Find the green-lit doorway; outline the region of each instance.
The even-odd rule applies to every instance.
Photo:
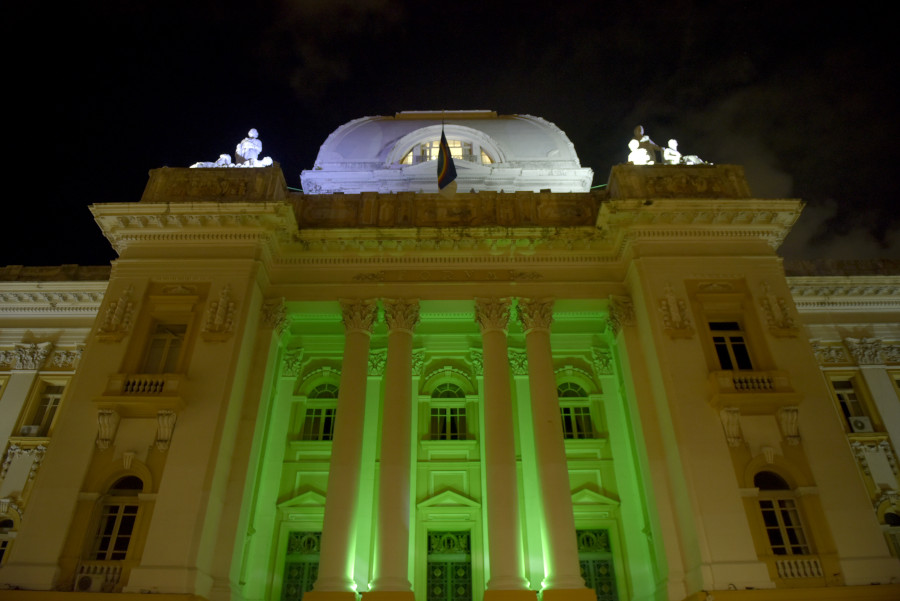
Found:
[[[311,591],[318,575],[318,568],[321,532],[290,532],[288,537],[284,576],[282,587],[281,601],[301,601],[305,592]]]
[[[587,587],[593,589],[596,593],[598,601],[618,601],[613,562],[613,556],[610,544],[608,530],[599,529],[595,530],[577,530],[578,552],[581,569],[581,573]]]
[[[472,601],[472,577],[470,535],[470,531],[430,531],[427,535],[427,601]]]

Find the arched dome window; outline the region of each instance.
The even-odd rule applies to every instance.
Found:
[[[496,162],[485,149],[472,142],[454,139],[447,139],[448,145],[453,159],[483,164],[491,164]],[[438,159],[440,142],[439,138],[435,140],[424,141],[412,147],[400,161],[400,164],[411,165]]]

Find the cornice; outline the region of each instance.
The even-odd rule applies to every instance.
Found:
[[[44,315],[48,316],[64,314],[69,315],[91,315],[97,313],[108,285],[106,281],[74,281],[70,282],[0,282],[0,314],[6,315],[25,314],[32,316]]]
[[[117,203],[92,205],[90,209],[104,234],[119,253],[132,242],[156,242],[167,241],[215,243],[286,240],[296,235],[297,226],[291,206],[284,202],[208,202],[154,203],[143,202],[139,203]]]
[[[894,276],[794,276],[786,278],[796,307],[800,312],[877,310],[894,311],[900,310],[900,275]]]
[[[598,228],[607,232],[609,237],[621,254],[630,241],[642,239],[681,241],[688,239],[719,241],[728,240],[762,240],[774,248],[779,246],[799,216],[802,206],[802,201],[781,199],[769,200],[750,199],[739,200],[666,199],[621,199],[604,202],[601,206],[597,223]]]

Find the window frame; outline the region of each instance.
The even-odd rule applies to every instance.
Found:
[[[595,416],[596,411],[589,392],[581,383],[571,380],[562,380],[557,385],[557,396],[563,437],[564,441],[575,440],[591,440],[600,438],[600,432],[597,426]],[[584,427],[585,417],[587,418],[587,428]],[[582,393],[573,395],[571,392]]]
[[[320,442],[331,443],[334,438],[334,432],[339,391],[339,384],[330,380],[320,381],[309,390],[301,407],[297,410],[299,414],[294,423],[294,440],[305,443],[314,442]]]
[[[883,425],[880,415],[874,403],[861,373],[855,370],[851,371],[844,370],[825,372],[828,387],[837,412],[842,419],[843,426],[846,433],[851,434],[855,433],[851,423],[854,418],[862,417],[870,420],[873,432],[883,431]],[[835,386],[837,382],[850,384],[847,388]],[[851,394],[856,398],[848,399],[841,398]],[[858,410],[858,414],[853,414],[853,406]]]
[[[712,344],[713,354],[719,366],[722,371],[755,371],[755,361],[750,349],[746,328],[740,319],[709,317],[706,322],[709,333],[709,339]],[[733,325],[733,328],[719,327],[713,327],[714,325],[719,326]]]
[[[31,438],[48,438],[52,436],[62,407],[66,399],[71,376],[51,376],[39,375],[35,380],[14,431],[15,436]],[[51,387],[61,387],[56,403],[52,406],[48,420],[47,411],[41,412],[46,390]],[[31,428],[37,426],[38,430],[33,434],[22,433],[25,428]],[[41,414],[40,423],[35,422]]]

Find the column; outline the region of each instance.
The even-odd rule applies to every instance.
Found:
[[[410,447],[412,403],[412,356],[413,330],[419,319],[418,301],[401,299],[391,300],[385,299],[383,303],[388,330],[387,358],[385,369],[385,386],[378,485],[377,536],[375,555],[375,575],[371,592],[365,595],[372,600],[383,598],[414,600],[408,576],[410,509]]]
[[[345,331],[345,343],[330,464],[320,553],[318,577],[313,591],[305,595],[309,601],[321,601],[343,599],[351,601],[356,597],[353,575],[361,462],[370,338],[378,307],[374,300],[341,301],[342,315]]]
[[[595,599],[594,592],[586,588],[580,572],[571,495],[550,341],[550,329],[553,301],[549,299],[520,299],[518,305],[520,318],[525,334],[535,442],[535,452],[541,488],[542,515],[544,524],[545,576],[543,596],[544,601],[560,599]]]
[[[507,329],[510,307],[510,299],[476,299],[476,318],[481,328],[483,348],[485,474],[488,529],[490,577],[485,595],[486,600],[499,596],[496,591],[504,591],[503,597],[509,597],[509,591],[521,591],[523,598],[536,598],[535,592],[529,590],[523,571],[516,459],[515,455],[513,419],[507,339]]]

